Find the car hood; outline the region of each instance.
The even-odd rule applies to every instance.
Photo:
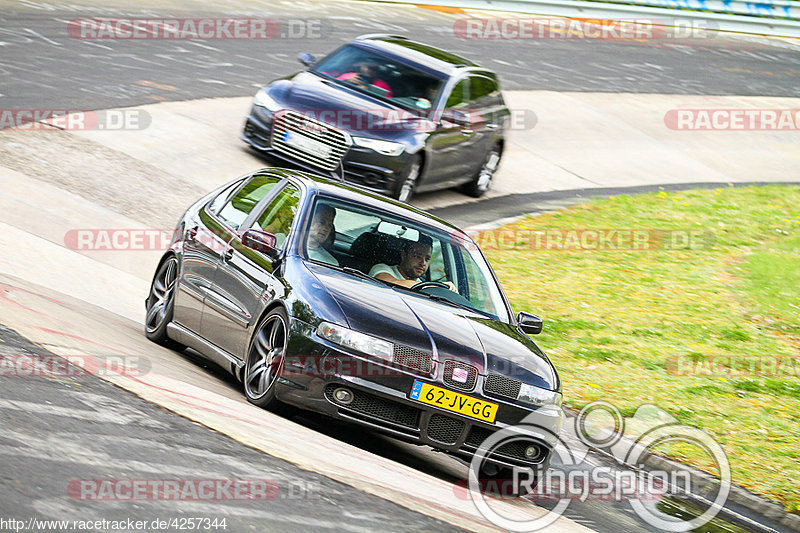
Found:
[[[308,72],[302,72],[290,78],[276,81],[268,87],[269,95],[287,109],[295,110],[349,132],[379,131],[383,134],[392,132],[401,133],[432,130],[434,126],[432,121],[384,101],[359,92],[333,81]]]
[[[337,270],[309,263],[308,267],[339,305],[351,329],[432,354],[440,363],[451,358],[477,367],[480,374],[499,373],[550,390],[559,390],[560,386],[557,374],[548,358],[531,339],[511,325],[490,319],[479,313],[474,313],[376,282],[359,278]]]

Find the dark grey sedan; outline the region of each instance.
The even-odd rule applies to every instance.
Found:
[[[491,453],[488,465],[541,467],[547,463],[562,420],[559,376],[548,358],[527,335],[540,332],[542,320],[526,313],[514,315],[492,269],[472,239],[456,227],[400,202],[297,171],[264,169],[235,180],[194,203],[180,220],[173,242],[157,268],[146,304],[146,336],[155,342],[194,349],[240,378],[248,401],[270,409],[288,405],[317,412],[416,443],[425,444],[464,459],[470,459],[484,440],[500,429],[524,423],[536,429]]]
[[[503,100],[496,74],[466,59],[431,46],[396,36],[372,35],[358,38],[317,61],[309,54],[301,54],[301,61],[309,67],[306,71],[273,81],[257,93],[241,137],[254,149],[316,174],[337,176],[376,192],[408,202],[414,193],[458,186],[469,195],[480,196],[490,188],[505,145],[504,132],[511,115]]]

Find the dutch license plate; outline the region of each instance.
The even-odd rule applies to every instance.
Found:
[[[426,383],[415,379],[414,385],[410,394],[410,398],[429,405],[477,419],[493,423],[497,414],[498,404],[488,402]]]
[[[286,132],[283,137],[283,141],[291,146],[298,148],[318,157],[325,158],[329,157],[330,153],[330,147],[327,145],[309,137],[293,132]]]

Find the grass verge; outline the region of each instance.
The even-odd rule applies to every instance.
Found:
[[[730,460],[734,483],[782,504],[789,512],[800,512],[800,450],[797,446],[800,424],[800,187],[765,186],[612,197],[594,200],[564,211],[523,219],[475,238],[490,260],[516,311],[530,311],[545,318],[545,329],[536,340],[550,356],[562,376],[565,403],[577,409],[592,401],[607,400],[628,417],[642,404],[653,403],[673,415],[679,422],[704,429],[722,445]],[[704,456],[695,450],[675,446],[668,454],[692,465],[709,469]]]

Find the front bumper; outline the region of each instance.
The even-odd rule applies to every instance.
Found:
[[[514,426],[524,438],[493,449],[488,457],[489,462],[508,467],[546,468],[561,425],[563,414],[559,408],[530,408],[483,393],[483,378],[479,375],[473,391],[458,390],[443,383],[444,355],[428,375],[345,352],[340,348],[316,337],[310,325],[296,321],[292,329],[302,330],[303,336],[295,336],[289,347],[289,353],[309,354],[315,360],[316,370],[300,369],[296,359],[288,357],[276,392],[280,400],[295,406],[361,425],[406,441],[428,445],[469,461],[482,443],[495,432]],[[489,423],[422,403],[409,397],[416,379],[499,405],[495,423]],[[347,388],[353,395],[353,401],[346,405],[336,400],[333,393],[338,388]],[[540,450],[534,458],[525,458],[524,451],[529,445],[536,445]]]
[[[389,196],[393,195],[403,171],[410,160],[410,156],[406,151],[398,156],[387,156],[366,148],[352,146],[344,156],[342,160],[345,181],[377,193]],[[246,119],[241,138],[254,149],[302,170],[327,177],[341,178],[341,170],[334,172],[325,171],[295,159],[288,155],[273,148],[271,141],[272,129],[272,113],[259,106],[254,105]]]

